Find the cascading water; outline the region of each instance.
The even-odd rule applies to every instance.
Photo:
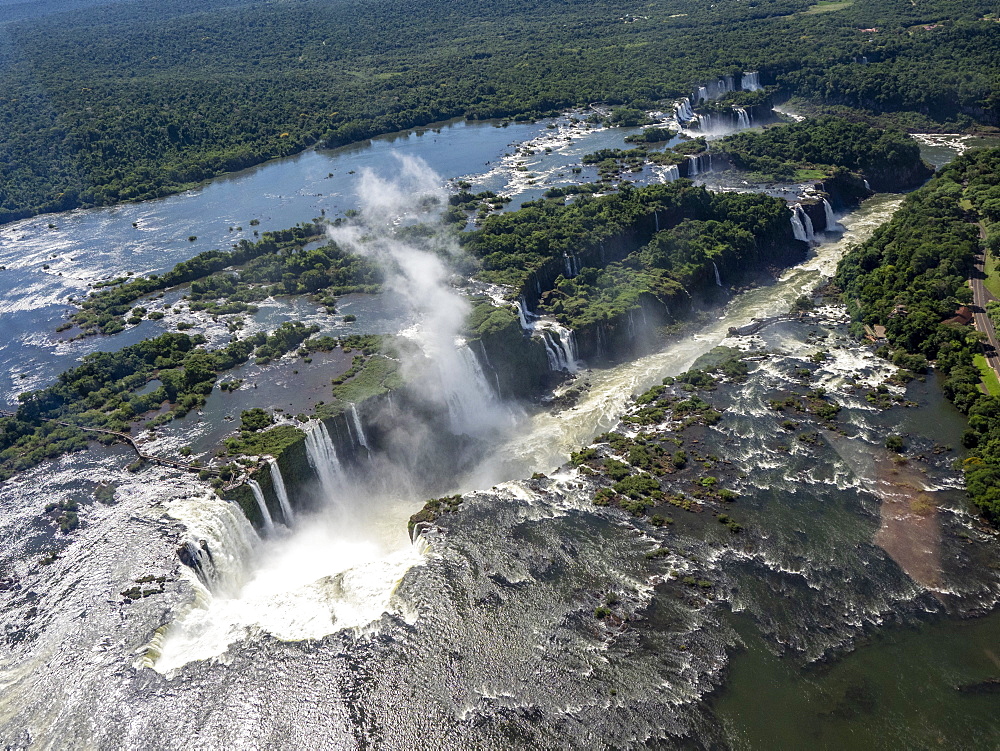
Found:
[[[713,266],[716,285],[723,288],[723,282],[722,284],[720,273],[717,264],[713,260]]]
[[[863,183],[866,190],[871,191],[872,191],[872,189],[868,181],[868,180],[863,178]]]
[[[800,217],[801,208],[796,204],[791,206],[790,205],[791,218],[790,219],[794,237],[797,240],[808,242],[808,238],[805,229]]]
[[[693,111],[690,98],[684,97],[674,103],[675,109],[675,119],[682,128],[690,121],[695,119],[695,115]]]
[[[269,465],[273,488],[278,499],[286,525],[289,526],[294,522],[294,514],[282,475],[276,459],[272,457],[267,460]]]
[[[306,436],[305,443],[308,461],[319,479],[321,490],[325,501],[330,502],[337,498],[343,487],[343,469],[332,440],[325,424],[321,419],[309,424],[306,430]]]
[[[529,321],[529,317],[531,314],[528,310],[527,303],[522,295],[515,304],[518,314],[519,320],[522,330],[529,331],[533,329]]]
[[[811,243],[814,241],[815,237],[812,221],[800,204],[796,203],[790,207],[792,214],[791,222],[795,239]]]
[[[708,102],[709,98],[709,89],[705,86],[699,86],[695,95],[695,101],[703,100]]]
[[[696,116],[701,132],[708,133],[712,132],[713,126],[712,118],[710,114],[698,114]]]
[[[575,343],[574,332],[553,322],[547,321],[541,329],[541,334],[549,364],[550,370],[574,373],[578,372],[577,356]]]
[[[665,183],[667,182],[671,182],[680,178],[679,169],[677,165],[667,165],[661,172],[661,181]]]
[[[696,177],[699,173],[699,155],[688,155],[688,178]]]
[[[498,398],[491,387],[479,362],[474,353],[466,344],[463,343],[455,349],[456,356],[454,366],[447,369],[438,369],[442,377],[443,396],[447,405],[451,430],[457,435],[474,435],[481,432],[482,424],[482,417],[484,410],[496,410],[499,405]]]
[[[270,534],[274,529],[274,524],[260,485],[255,480],[251,479],[246,482],[251,489],[261,514],[265,531]]]
[[[356,435],[356,439],[360,445],[366,449],[370,449],[364,432],[363,425],[361,421],[355,404],[351,403],[349,408]]]
[[[761,87],[759,81],[759,71],[745,71],[742,76],[741,83],[741,89],[747,91],[758,91]]]
[[[834,215],[832,207],[827,199],[823,198],[822,200],[824,207],[826,225],[824,231],[831,232],[841,229],[841,228]]]
[[[751,127],[751,119],[746,109],[742,107],[734,106],[734,110],[738,118],[737,129],[746,129]]]

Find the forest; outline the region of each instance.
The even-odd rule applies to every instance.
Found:
[[[933,171],[921,162],[918,144],[904,132],[883,130],[864,123],[831,116],[825,116],[790,124],[733,134],[721,140],[716,148],[726,153],[731,163],[738,168],[784,179],[794,178],[798,169],[805,167],[841,167],[863,174],[876,190],[896,192],[917,187],[929,177]]]
[[[983,393],[979,387],[981,376],[973,358],[981,352],[981,335],[972,328],[947,322],[959,305],[971,302],[972,294],[966,283],[981,242],[978,221],[991,224],[1000,221],[1000,148],[969,152],[940,170],[933,180],[907,197],[898,212],[866,242],[850,251],[840,262],[835,279],[854,318],[855,334],[862,335],[862,325],[880,323],[886,327],[888,344],[887,355],[901,368],[921,372],[931,360],[945,377],[943,387],[946,395],[970,418],[963,442],[970,452],[964,463],[967,489],[973,502],[993,521],[1000,521],[1000,398]]]
[[[638,6],[623,0],[473,1],[457,12],[453,2],[427,0],[416,15],[402,0],[267,3],[256,0],[148,0],[92,7],[84,1],[2,7],[0,46],[0,223],[37,213],[148,198],[182,190],[204,179],[318,145],[331,147],[450,118],[530,118],[595,102],[642,107],[666,104],[714,76],[756,69],[779,96],[797,96],[817,106],[838,107],[857,118],[894,116],[902,125],[945,130],[1000,124],[998,38],[992,2],[861,0],[833,13],[806,14],[811,0],[775,0],[763,4],[724,0],[711,4],[682,0]]]

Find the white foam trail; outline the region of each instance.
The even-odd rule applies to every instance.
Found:
[[[364,432],[363,425],[361,421],[355,404],[351,403],[349,408],[356,433],[356,437],[361,446],[366,449],[370,448],[367,442],[367,439]]]

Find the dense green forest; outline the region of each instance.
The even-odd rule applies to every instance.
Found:
[[[922,370],[930,359],[945,376],[944,392],[969,418],[969,428],[962,440],[971,452],[964,465],[970,499],[991,519],[1000,521],[1000,398],[984,394],[979,388],[980,374],[972,358],[981,351],[980,335],[970,327],[946,323],[960,304],[971,302],[971,290],[965,285],[981,242],[978,222],[991,223],[989,237],[996,237],[995,222],[1000,222],[1000,148],[967,153],[942,169],[929,184],[909,195],[898,212],[865,243],[851,250],[839,264],[836,280],[853,315],[859,335],[862,324],[885,324],[893,362],[907,369]]]
[[[522,289],[534,272],[553,262],[561,266],[566,256],[580,257],[584,266],[577,274],[557,278],[554,292],[544,295],[543,308],[573,328],[613,318],[637,306],[641,296],[649,294],[669,306],[695,288],[714,285],[713,263],[733,276],[762,267],[757,253],[772,248],[777,241],[793,246],[787,204],[781,199],[753,193],[714,193],[685,179],[641,188],[624,187],[617,193],[597,198],[584,194],[567,204],[560,199],[540,200],[526,204],[518,211],[488,217],[480,229],[462,236],[463,245],[482,262],[481,278]]]
[[[325,2],[307,0],[267,3],[256,0],[142,0],[90,8],[83,1],[0,8],[0,222],[34,213],[164,195],[211,176],[321,144],[335,145],[448,118],[530,117],[596,101],[644,106],[670,99],[715,76],[754,68],[781,92],[857,109],[898,112],[902,121],[949,128],[998,121],[998,37],[993,2],[861,0],[833,13],[804,14],[810,0],[774,0],[767,2],[669,0],[653,5],[617,0],[472,1],[457,9],[453,2],[429,0],[418,7],[396,0]]]
[[[930,176],[931,168],[922,165],[918,144],[903,132],[884,131],[864,123],[828,116],[764,129],[736,133],[721,140],[716,148],[727,154],[730,161],[738,168],[787,179],[793,177],[801,167],[816,167],[829,171],[831,167],[841,167],[865,175],[876,190],[898,191],[917,186]]]

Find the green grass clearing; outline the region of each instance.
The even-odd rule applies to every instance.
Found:
[[[821,0],[817,4],[800,13],[799,15],[811,15],[836,11],[846,8],[853,5],[854,0],[839,1],[837,0]]]
[[[985,356],[978,354],[974,356],[974,362],[981,374],[982,380],[990,396],[1000,396],[1000,380],[987,362]]]
[[[986,252],[984,269],[986,276],[984,280],[984,285],[988,291],[1000,300],[1000,259]]]

